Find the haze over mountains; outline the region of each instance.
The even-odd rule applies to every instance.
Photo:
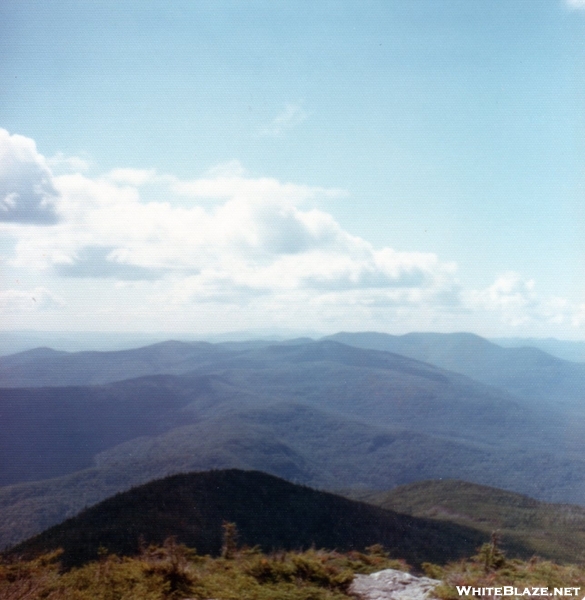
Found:
[[[378,334],[341,334],[322,340],[298,339],[280,343],[266,341],[232,342],[219,344],[171,342],[125,351],[65,353],[42,348],[0,358],[0,417],[5,427],[0,443],[0,547],[13,544],[117,492],[177,472],[225,468],[255,469],[322,489],[362,488],[382,490],[423,479],[456,478],[518,491],[544,500],[585,503],[584,428],[580,421],[585,365],[566,362],[534,349],[505,349],[470,334],[415,334],[397,337]]]
[[[553,338],[493,338],[491,341],[501,346],[514,348],[521,347],[532,347],[540,349],[547,353],[562,359],[575,362],[585,362],[585,342],[577,340],[560,340]]]
[[[569,405],[572,410],[579,410],[585,403],[585,364],[567,361],[553,356],[537,348],[528,346],[503,348],[476,335],[467,333],[444,334],[426,333],[413,333],[400,336],[371,332],[363,333],[339,333],[327,338],[361,348],[393,352],[436,365],[442,368],[463,374],[475,380],[504,389],[515,395],[530,399],[532,403],[543,401],[547,404],[552,401]]]

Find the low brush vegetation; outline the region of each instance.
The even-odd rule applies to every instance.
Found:
[[[435,596],[440,600],[458,600],[462,598],[496,597],[495,591],[487,588],[503,588],[508,585],[516,588],[519,596],[525,598],[531,596],[523,593],[526,589],[547,588],[552,597],[555,588],[576,588],[585,589],[585,566],[570,564],[562,565],[535,557],[527,561],[516,559],[508,559],[499,547],[499,538],[493,534],[492,541],[481,546],[477,554],[469,559],[450,563],[444,567],[428,563],[423,564],[423,570],[427,576],[442,580],[434,590]],[[461,587],[484,588],[480,594],[460,594]],[[573,592],[574,596],[582,597],[583,592]],[[508,594],[507,598],[515,598]]]
[[[61,568],[59,551],[44,554],[32,560],[0,559],[0,598],[8,600],[150,600],[340,600],[350,598],[349,588],[355,574],[367,574],[389,568],[409,571],[409,566],[403,561],[390,559],[381,545],[370,546],[365,552],[340,552],[314,549],[302,552],[282,551],[265,554],[254,548],[237,548],[237,532],[231,523],[224,526],[224,549],[221,557],[202,556],[170,537],[162,545],[143,547],[136,557],[121,557],[102,549],[98,560],[68,570]],[[505,558],[495,535],[490,543],[482,545],[475,556],[442,566],[425,562],[422,567],[425,574],[442,581],[434,590],[434,596],[440,600],[456,600],[462,597],[457,587],[490,588],[513,586],[520,590],[535,587],[562,588],[585,588],[585,567],[573,565],[561,565],[535,558],[525,561]],[[495,594],[487,591],[479,595],[485,598]]]
[[[302,552],[279,552],[264,554],[256,549],[231,549],[221,557],[200,556],[192,550],[170,538],[163,545],[144,548],[137,557],[120,557],[103,551],[100,559],[66,571],[62,571],[57,550],[30,561],[6,560],[0,563],[0,599],[26,600],[132,600],[203,599],[212,598],[220,600],[339,600],[349,598],[347,591],[356,573],[370,573],[386,568],[408,570],[404,562],[390,559],[380,546],[373,546],[364,553],[358,552],[341,553],[314,549]]]
[[[450,522],[480,530],[489,535],[491,531],[498,531],[502,538],[502,544],[508,555],[528,559],[534,555],[562,563],[585,563],[585,510],[583,506],[545,503],[514,492],[457,480],[419,481],[382,492],[349,492],[348,496],[390,510],[418,517]]]

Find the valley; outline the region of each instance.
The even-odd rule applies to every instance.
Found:
[[[340,334],[319,340],[303,338],[276,343],[269,341],[207,343],[165,342],[133,350],[105,352],[67,352],[38,349],[0,358],[0,417],[5,427],[0,443],[0,548],[10,548],[122,492],[172,475],[238,469],[245,473],[262,472],[298,485],[345,494],[359,500],[417,518],[469,528],[475,545],[495,527],[505,532],[507,548],[523,558],[534,552],[560,560],[582,551],[581,533],[573,537],[572,547],[560,542],[567,525],[547,502],[585,504],[585,464],[579,394],[583,365],[546,355],[542,350],[505,348],[471,334],[414,334],[398,337],[381,334]],[[498,513],[498,494],[520,494],[541,502],[535,516],[518,513],[519,522],[536,519],[540,527],[552,528],[554,539],[537,544],[532,527],[521,531],[481,515]],[[470,501],[468,514],[455,509],[476,485],[483,490],[509,490],[484,494],[487,505]],[[440,487],[444,505],[431,494],[432,482],[463,480],[465,488]],[[577,506],[570,511],[573,527],[582,517]],[[565,396],[553,393],[553,379]],[[414,490],[407,502],[400,490]],[[470,547],[463,545],[462,555],[469,555]],[[538,384],[527,383],[532,372]],[[540,394],[530,393],[535,384]],[[416,503],[428,497],[427,505]]]

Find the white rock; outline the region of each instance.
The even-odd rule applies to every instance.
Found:
[[[434,588],[441,581],[425,577],[417,577],[401,571],[392,569],[387,569],[368,575],[356,575],[349,589],[350,593],[354,595],[361,600],[426,600],[433,597],[432,592]]]

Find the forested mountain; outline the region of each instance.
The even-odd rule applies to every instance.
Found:
[[[458,478],[508,489],[551,501],[585,502],[584,427],[553,404],[545,406],[447,370],[391,352],[357,348],[329,340],[301,339],[279,344],[259,343],[198,344],[164,343],[134,351],[69,354],[41,350],[3,358],[4,374],[34,366],[32,377],[37,383],[50,375],[54,384],[73,379],[105,380],[150,369],[186,371],[180,374],[158,374],[100,384],[0,389],[0,416],[6,427],[0,442],[0,533],[0,547],[15,543],[117,492],[176,472],[234,467],[260,470],[321,489],[362,488],[382,489],[423,479]],[[52,371],[59,360],[63,371]]]
[[[537,445],[531,432],[542,427],[542,414],[526,407],[510,396],[455,374],[395,354],[354,348],[329,341],[265,347],[232,354],[225,353],[185,376],[150,376],[97,386],[51,388],[3,389],[0,399],[0,411],[9,430],[0,443],[0,483],[5,484],[56,476],[91,466],[94,455],[120,443],[140,437],[156,435],[177,426],[278,403],[302,404],[370,425],[406,429],[459,441],[516,444],[542,449],[553,443],[557,452],[556,429],[564,424],[547,412],[547,427],[541,431]]]
[[[503,545],[511,554],[524,551],[541,557],[565,562],[582,563],[585,558],[585,508],[581,506],[548,503],[536,500],[527,496],[504,490],[457,480],[435,480],[415,482],[382,492],[353,492],[353,497],[387,509],[415,516],[449,521],[481,530],[488,534],[497,530]]]
[[[505,338],[491,338],[492,342],[503,347],[517,348],[522,347],[533,347],[564,360],[575,362],[585,362],[585,342],[578,340],[561,340],[554,338],[515,338],[507,337]]]
[[[585,364],[572,362],[555,357],[536,347],[502,347],[476,335],[468,333],[443,334],[439,333],[414,333],[398,336],[375,332],[349,333],[342,332],[326,338],[357,347],[392,352],[433,364],[444,369],[460,373],[480,382],[498,387],[515,395],[530,399],[533,403],[555,401],[564,405],[568,409],[583,414],[585,403]]]
[[[324,339],[361,348],[395,353],[465,375],[478,382],[498,387],[518,396],[540,401],[553,399],[568,405],[573,410],[580,410],[585,396],[585,364],[559,359],[536,347],[503,347],[473,334],[412,333],[401,336],[372,332],[357,333],[339,333]],[[234,365],[240,360],[247,361],[251,351],[287,346],[265,341],[212,344],[204,342],[186,342],[168,341],[137,349],[106,352],[59,352],[42,348],[0,358],[0,387],[63,386],[101,384],[155,374],[184,374],[226,361]],[[305,345],[311,340],[301,339],[292,345]],[[268,356],[261,353],[261,361]]]
[[[574,480],[585,475],[583,464],[533,450],[480,443],[460,442],[407,430],[377,427],[300,405],[276,405],[217,417],[170,430],[161,436],[137,438],[98,454],[95,466],[60,478],[0,488],[0,539],[3,545],[14,543],[47,527],[119,491],[172,473],[218,468],[261,469],[289,480],[327,489],[337,489],[341,487],[386,488],[420,479],[463,477],[541,496],[551,491],[563,498],[584,492]]]
[[[361,348],[395,353],[465,375],[478,382],[498,387],[518,396],[540,401],[554,400],[568,405],[573,410],[580,410],[585,396],[585,364],[568,361],[551,355],[536,347],[503,347],[470,333],[443,334],[435,333],[413,333],[400,336],[371,332],[357,333],[339,333],[324,339]],[[235,364],[240,360],[247,361],[251,350],[283,347],[288,345],[259,340],[254,342],[227,342],[219,344],[168,341],[137,349],[106,352],[59,352],[42,348],[0,358],[0,387],[33,387],[101,384],[155,374],[184,374],[225,361]],[[311,340],[303,339],[292,345],[304,345]]]
[[[160,374],[178,374],[187,372],[225,353],[229,354],[232,345],[216,345],[203,342],[188,343],[175,341],[169,341],[135,349],[116,351],[90,351],[70,353],[43,348],[26,351],[12,355],[0,357],[0,387],[28,387],[84,385],[101,384],[144,376]]]
[[[65,550],[61,560],[65,566],[78,565],[97,558],[100,547],[120,555],[132,555],[137,553],[141,544],[160,543],[169,536],[176,536],[178,542],[197,549],[200,554],[219,554],[222,542],[222,522],[236,523],[240,545],[260,546],[263,550],[321,548],[341,550],[363,550],[372,544],[383,544],[396,558],[403,558],[416,565],[424,561],[444,562],[467,555],[486,539],[487,535],[470,528],[404,515],[290,483],[261,472],[230,470],[178,475],[149,483],[113,497],[21,544],[11,551],[12,555],[34,555],[58,548]]]

